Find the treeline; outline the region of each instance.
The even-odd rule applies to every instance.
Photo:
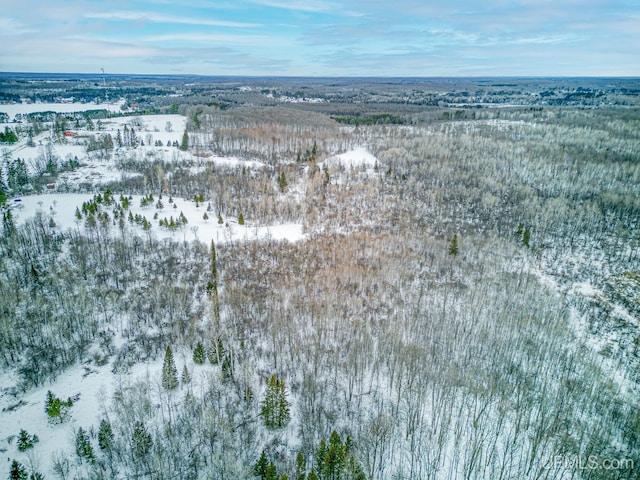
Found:
[[[406,122],[404,118],[390,113],[380,113],[382,114],[377,114],[357,116],[332,116],[331,118],[336,121],[343,124],[359,126],[362,125],[386,125],[390,124],[401,125]]]

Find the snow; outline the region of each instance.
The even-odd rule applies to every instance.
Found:
[[[340,164],[347,168],[356,167],[374,167],[377,162],[377,158],[367,151],[365,148],[360,147],[353,150],[337,155],[326,160],[327,164],[330,165]]]
[[[192,200],[174,197],[175,209],[168,201],[169,197],[164,196],[162,200],[164,207],[158,210],[154,205],[141,207],[140,203],[143,196],[133,195],[130,210],[134,216],[138,214],[147,218],[154,226],[147,232],[143,232],[142,227],[132,226],[140,235],[152,234],[157,238],[181,241],[199,240],[204,242],[229,243],[236,241],[260,241],[267,240],[296,242],[305,239],[302,224],[290,223],[275,225],[257,225],[247,219],[245,225],[239,225],[235,218],[227,217],[223,211],[222,216],[225,222],[221,224],[217,224],[216,213],[212,211],[207,212],[207,203],[198,205]],[[83,202],[88,202],[93,198],[93,194],[79,194],[51,193],[21,197],[19,202],[13,202],[13,215],[19,225],[39,213],[53,218],[57,228],[62,230],[84,228],[84,222],[79,220],[75,216],[76,207],[81,208]],[[160,219],[178,218],[181,211],[188,220],[188,224],[173,232],[158,225]],[[203,219],[205,211],[209,217],[208,221]],[[112,225],[112,232],[118,232],[118,228]],[[157,211],[159,220],[152,220]],[[104,211],[111,213],[112,208],[108,207]],[[114,195],[116,202],[120,195]]]
[[[74,451],[74,435],[79,427],[89,430],[92,426],[97,430],[100,421],[104,416],[104,407],[108,405],[116,387],[121,381],[128,385],[149,378],[151,386],[160,383],[163,358],[161,354],[156,360],[135,364],[126,375],[113,373],[111,364],[100,366],[92,364],[76,365],[66,370],[54,381],[21,395],[14,395],[5,388],[0,393],[0,449],[5,459],[0,464],[0,478],[7,478],[12,460],[16,459],[30,470],[37,470],[47,478],[53,478],[54,457],[59,454],[68,457],[69,453]],[[46,396],[49,389],[57,397],[63,399],[78,397],[69,411],[69,418],[60,424],[50,424],[44,409]],[[185,362],[191,371],[192,387],[196,392],[200,383],[205,382],[205,372],[215,372],[216,366],[195,366],[191,360],[190,352],[174,352],[174,357],[180,372]],[[17,436],[22,428],[31,435],[36,434],[40,441],[32,448],[21,453],[16,446]],[[0,384],[6,386],[15,384],[16,380],[13,375],[5,371],[0,374]],[[152,397],[158,392],[151,391]]]
[[[92,110],[106,110],[116,112],[121,111],[124,100],[113,103],[102,103],[98,104],[90,103],[32,103],[0,104],[0,111],[8,114],[10,119],[13,121],[16,115],[50,111],[60,113],[65,113],[80,112]]]

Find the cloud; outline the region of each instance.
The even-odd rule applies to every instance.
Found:
[[[326,2],[317,0],[299,1],[273,0],[251,0],[250,3],[267,7],[293,11],[310,12],[325,12],[334,11],[336,7]]]
[[[128,11],[118,11],[116,12],[91,12],[84,15],[85,18],[121,21],[143,21],[155,23],[180,24],[189,25],[212,26],[238,28],[253,28],[260,25],[252,23],[230,21],[201,18],[183,17],[142,12]]]

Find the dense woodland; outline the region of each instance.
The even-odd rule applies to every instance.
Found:
[[[135,146],[120,148],[119,169],[143,174],[104,186],[95,205],[81,212],[75,229],[61,232],[44,213],[18,226],[5,207],[0,248],[0,351],[2,367],[20,372],[15,397],[60,376],[73,364],[108,365],[118,379],[113,396],[100,405],[102,421],[76,431],[76,451],[54,461],[57,478],[242,479],[636,479],[640,471],[640,115],[638,107],[552,107],[389,109],[386,117],[364,107],[360,118],[392,118],[394,122],[348,121],[348,107],[338,117],[298,106],[222,108],[203,104],[180,106],[187,119],[189,161],[141,155]],[[166,184],[171,195],[202,196],[213,208],[258,224],[303,223],[306,239],[296,242],[262,240],[214,244],[158,239],[150,232],[125,220],[127,194],[161,194]],[[344,167],[330,158],[356,147],[366,147],[379,161],[373,166]],[[261,160],[267,167],[261,169],[220,167],[207,160],[215,154]],[[163,361],[163,377],[133,378],[127,374],[137,363]],[[170,350],[188,353],[188,362],[175,364]],[[593,460],[590,469],[561,459]],[[589,285],[598,295],[582,294],[579,285]],[[608,469],[609,459],[632,459]]]

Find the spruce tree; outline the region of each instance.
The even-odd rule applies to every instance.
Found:
[[[286,398],[286,393],[284,381],[277,379],[273,374],[267,381],[267,391],[261,405],[261,413],[265,426],[270,429],[277,429],[286,426],[290,419],[290,410],[289,403]]]
[[[165,354],[163,366],[162,371],[162,385],[165,389],[170,390],[177,388],[178,384],[178,374],[177,369],[175,364],[170,346],[167,346]]]
[[[84,458],[92,462],[94,458],[94,452],[88,436],[84,429],[81,427],[79,427],[76,436],[75,443],[76,449],[76,453],[81,459]]]
[[[180,145],[180,149],[183,151],[184,151],[188,150],[189,144],[189,140],[188,135],[186,129],[183,134],[182,140]]]
[[[253,470],[255,475],[259,477],[263,480],[266,478],[267,470],[269,463],[268,459],[264,450],[263,450],[259,459],[254,466]]]
[[[100,423],[98,435],[98,445],[101,450],[111,450],[113,442],[113,433],[111,425],[108,420],[102,419]]]
[[[295,461],[296,471],[296,475],[295,480],[306,480],[306,461],[304,456],[302,452],[298,451]]]
[[[185,363],[181,376],[181,381],[183,385],[189,384],[191,380],[190,374],[186,365]]]
[[[288,183],[285,174],[284,170],[278,177],[278,183],[279,189],[281,193],[285,193],[287,191]]]
[[[9,480],[28,480],[28,476],[25,466],[20,463],[14,459],[11,466],[9,476]]]
[[[523,245],[527,248],[529,248],[530,244],[530,230],[531,229],[527,228],[524,230],[523,237]]]
[[[199,364],[203,364],[205,360],[205,351],[203,346],[201,342],[197,342],[196,346],[194,349],[193,355],[193,359],[194,363]]]
[[[449,247],[449,255],[456,256],[457,256],[459,252],[457,234],[454,234]]]
[[[134,454],[139,457],[147,455],[151,449],[152,445],[152,440],[151,435],[147,432],[146,428],[142,422],[137,421],[134,427],[134,430],[132,436],[132,450]]]

